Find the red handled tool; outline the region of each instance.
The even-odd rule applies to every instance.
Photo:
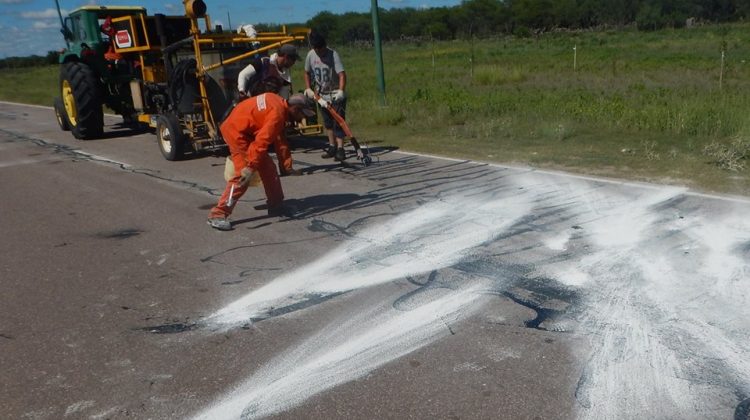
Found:
[[[329,112],[333,119],[337,122],[344,132],[344,133],[355,149],[358,158],[365,166],[369,166],[372,162],[369,152],[369,148],[365,147],[364,151],[360,146],[359,143],[352,133],[347,123],[335,110],[331,103],[322,98],[318,93],[315,93],[315,99],[318,104]]]

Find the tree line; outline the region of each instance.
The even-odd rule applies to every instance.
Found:
[[[750,0],[465,0],[458,6],[421,9],[405,8],[379,9],[380,31],[382,40],[391,41],[406,38],[422,38],[449,39],[503,35],[529,36],[533,34],[558,29],[586,29],[602,27],[614,27],[635,26],[639,30],[655,30],[669,27],[678,28],[694,22],[708,22],[713,23],[739,21],[750,15]],[[306,22],[307,26],[321,31],[334,43],[345,43],[367,42],[373,40],[371,13],[355,13],[335,14],[323,11]]]
[[[615,27],[634,26],[639,30],[655,30],[667,27],[681,28],[690,22],[704,22],[717,23],[738,21],[750,16],[750,0],[463,0],[459,5],[451,7],[379,9],[381,38],[385,41],[416,38],[449,39],[503,35],[527,36],[556,29],[586,29],[602,27]],[[338,15],[324,10],[303,24],[322,32],[332,44],[347,44],[373,41],[372,14],[351,12]],[[50,50],[46,56],[8,57],[0,60],[0,69],[57,64],[59,52]],[[259,30],[269,29],[272,25],[259,24]]]
[[[7,57],[0,60],[0,69],[10,69],[26,67],[30,67],[48,65],[53,65],[58,63],[60,52],[58,51],[48,51],[47,56],[34,55],[23,57]]]

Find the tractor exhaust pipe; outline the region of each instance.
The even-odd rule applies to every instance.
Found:
[[[64,37],[64,38],[66,45],[66,49],[69,49],[70,47],[68,39],[70,38],[69,29],[68,31],[66,26],[65,26],[58,0],[55,0],[56,8],[59,18],[61,26],[61,31]]]

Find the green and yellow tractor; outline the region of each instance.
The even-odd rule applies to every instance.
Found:
[[[219,130],[219,125],[237,97],[237,74],[250,60],[284,44],[304,41],[309,31],[304,28],[292,30],[282,27],[281,31],[252,33],[225,31],[219,26],[212,26],[203,0],[183,0],[185,16],[148,15],[144,7],[84,6],[71,12],[64,20],[60,13],[61,29],[67,46],[60,56],[60,97],[55,99],[54,108],[61,129],[71,132],[77,139],[92,139],[102,136],[104,131],[104,107],[121,116],[126,124],[147,125],[155,130],[160,151],[167,160],[178,160],[188,155],[221,149],[225,146]],[[319,125],[302,125],[297,128],[301,134],[321,132]]]

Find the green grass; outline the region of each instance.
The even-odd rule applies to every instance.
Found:
[[[51,66],[47,67],[38,67],[15,69],[4,69],[0,70],[0,100],[51,106],[57,91],[57,86],[59,82],[59,75],[57,66]]]
[[[356,136],[374,146],[396,146],[404,150],[502,163],[522,164],[591,174],[685,185],[702,190],[750,195],[750,173],[746,146],[750,138],[750,23],[653,32],[619,31],[546,34],[538,37],[520,39],[505,37],[491,40],[395,43],[383,46],[388,104],[382,108],[377,90],[374,51],[365,47],[337,47],[347,69],[349,105],[346,116]],[[56,67],[14,73],[1,71],[0,99],[50,105],[57,81]],[[300,63],[294,74],[299,88],[302,79]],[[721,47],[726,47],[723,74],[721,70]]]
[[[378,108],[373,50],[338,48],[348,69],[351,102],[347,116],[357,136],[395,145],[407,150],[504,163],[516,163],[592,174],[686,185],[703,190],[750,194],[750,174],[742,166],[748,155],[732,154],[740,164],[726,165],[704,151],[712,143],[715,150],[730,147],[738,136],[745,138],[750,120],[750,24],[645,33],[633,31],[568,34],[550,34],[528,39],[502,38],[492,40],[458,41],[415,44],[390,44],[384,46],[387,94],[387,108]],[[721,45],[727,46],[723,73],[720,86]],[[573,68],[573,46],[578,54]]]

